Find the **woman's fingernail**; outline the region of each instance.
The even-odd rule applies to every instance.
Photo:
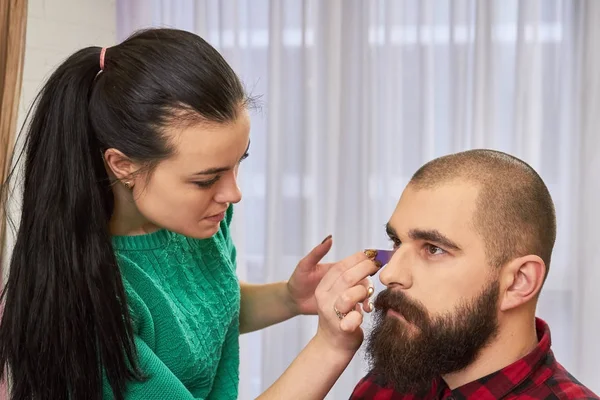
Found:
[[[369,307],[370,311],[373,311],[374,310],[374,306],[373,302],[369,302]]]
[[[372,296],[374,292],[374,288],[373,287],[369,287],[368,290],[368,297],[371,297]]]
[[[332,235],[327,236],[321,243],[322,244],[323,244],[328,241],[328,240],[332,238]]]
[[[377,250],[370,249],[366,249],[365,251],[364,249],[364,254],[370,259],[375,259],[378,253]]]

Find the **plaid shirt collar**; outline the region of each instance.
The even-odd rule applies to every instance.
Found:
[[[538,318],[536,321],[536,329],[538,337],[538,344],[535,349],[525,356],[517,361],[501,370],[457,388],[452,392],[467,398],[471,396],[477,396],[480,391],[482,397],[489,393],[488,398],[499,399],[514,391],[519,386],[530,378],[537,380],[541,378],[549,378],[552,373],[551,370],[543,368],[544,362],[548,356],[554,357],[551,353],[551,340],[549,327],[545,322]],[[439,379],[443,384],[439,385],[441,390],[449,391],[443,380]],[[541,374],[543,376],[535,376]]]
[[[444,381],[440,378],[433,382],[429,391],[423,398],[412,394],[403,394],[395,392],[392,388],[386,387],[384,382],[377,377],[369,374],[359,383],[350,399],[357,400],[375,399],[380,400],[418,400],[441,399],[464,399],[495,400],[507,397],[511,394],[521,393],[535,386],[547,385],[547,391],[561,390],[563,385],[571,385],[578,388],[577,392],[587,390],[571,377],[556,361],[550,348],[551,344],[550,331],[548,325],[542,320],[536,317],[536,328],[539,342],[535,349],[523,358],[501,370],[452,390],[448,388]],[[552,376],[558,372],[562,383],[549,385],[547,381],[553,381]],[[572,398],[568,396],[564,398]]]

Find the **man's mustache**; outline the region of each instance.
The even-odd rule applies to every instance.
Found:
[[[421,303],[411,299],[403,292],[399,290],[386,289],[379,294],[376,299],[374,305],[375,310],[377,311],[381,318],[385,317],[386,313],[390,310],[402,315],[402,317],[422,330],[430,325],[430,320],[429,315],[425,308]]]

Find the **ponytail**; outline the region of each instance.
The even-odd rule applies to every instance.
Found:
[[[110,384],[116,399],[122,399],[127,380],[142,378],[137,366],[133,332],[120,273],[111,241],[109,226],[113,205],[113,196],[102,156],[103,149],[91,124],[89,106],[99,71],[100,47],[90,47],[79,51],[66,60],[51,76],[36,101],[36,107],[26,135],[23,204],[23,211],[10,264],[10,275],[2,294],[4,309],[0,326],[0,376],[5,379],[10,370],[12,400],[39,399],[101,399],[103,373]]]

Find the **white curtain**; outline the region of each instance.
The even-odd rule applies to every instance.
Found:
[[[557,209],[559,229],[551,271],[540,300],[539,315],[550,323],[557,359],[586,384],[600,394],[599,354],[600,311],[596,310],[600,295],[594,292],[600,280],[599,257],[597,252],[600,190],[599,134],[600,84],[600,2],[559,0],[326,0],[153,0],[118,0],[117,7],[119,40],[143,26],[170,26],[197,32],[220,50],[238,72],[253,95],[262,95],[263,109],[253,115],[251,156],[243,166],[240,178],[245,199],[237,208],[235,231],[240,257],[239,276],[252,282],[269,282],[288,278],[300,257],[330,233],[335,243],[328,260],[336,260],[369,246],[387,246],[383,228],[411,174],[423,163],[437,156],[470,148],[495,148],[521,157],[538,170],[551,190]],[[302,317],[242,338],[241,399],[252,399],[270,385],[282,372],[315,332],[316,318]],[[366,370],[362,355],[358,354],[327,399],[346,399]]]

